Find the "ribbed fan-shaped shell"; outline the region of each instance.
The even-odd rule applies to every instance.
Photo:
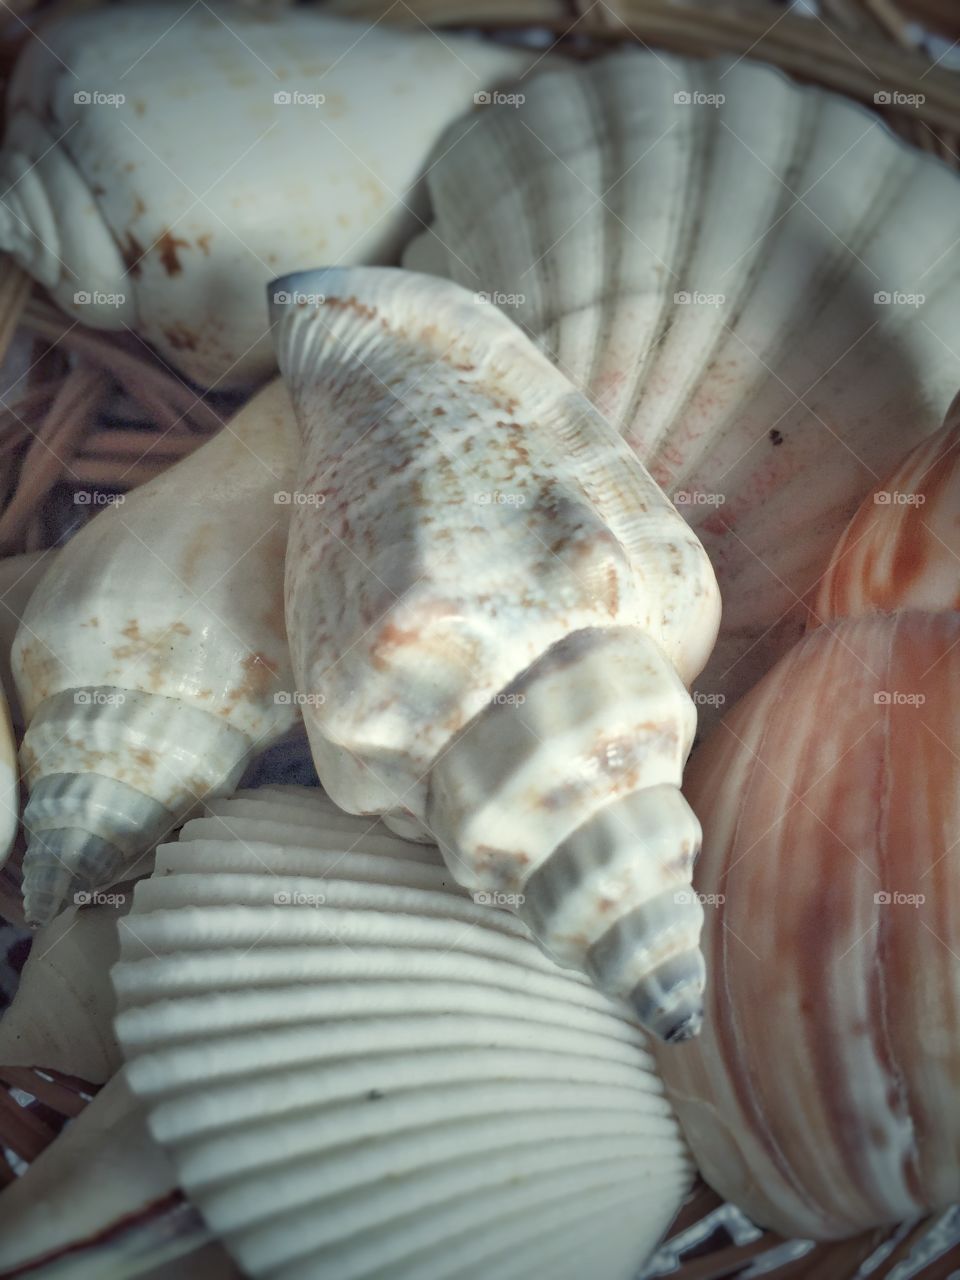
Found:
[[[706,904],[703,944],[710,974],[701,1039],[659,1054],[659,1064],[701,1171],[710,1184],[759,1223],[789,1236],[832,1238],[914,1218],[960,1199],[960,860],[956,844],[960,826],[960,613],[874,615],[818,628],[802,640],[735,709],[693,756],[684,787],[705,833],[694,884]]]
[[[179,843],[161,847],[155,877],[139,884],[114,977],[121,1012],[117,1024],[132,1087],[147,1104],[153,1133],[170,1151],[182,1184],[247,1275],[335,1280],[557,1276],[632,1277],[673,1216],[690,1182],[691,1164],[638,1029],[582,978],[555,968],[512,915],[477,906],[454,885],[436,850],[403,841],[369,819],[345,817],[315,792],[278,787],[210,805],[211,816],[186,824]]]
[[[746,60],[705,62],[629,50],[584,65],[554,69],[523,82],[523,101],[492,102],[448,129],[427,174],[437,236],[411,250],[410,262],[426,263],[500,304],[615,424],[698,532],[717,572],[725,605],[720,640],[698,684],[707,718],[748,688],[796,638],[801,624],[801,604],[860,500],[916,441],[934,429],[959,382],[960,260],[954,250],[960,186],[944,165],[895,139],[876,117],[839,96],[792,84],[785,76]]]

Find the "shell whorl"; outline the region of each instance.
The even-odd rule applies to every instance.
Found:
[[[275,501],[288,483],[297,432],[283,384],[278,380],[256,395],[218,436],[168,472],[97,515],[56,557],[28,601],[12,647],[11,664],[27,722],[20,759],[31,795],[23,817],[29,843],[24,862],[24,898],[31,923],[44,923],[76,894],[106,887],[130,874],[139,859],[208,793],[233,789],[251,755],[286,734],[298,717],[283,621],[281,568],[289,507]]]
[[[320,779],[337,802],[352,812],[378,813],[437,839],[454,874],[478,894],[508,893],[551,955],[601,974],[603,988],[633,999],[646,1025],[679,1038],[697,1028],[703,964],[697,953],[698,905],[683,897],[699,833],[679,796],[659,805],[660,787],[677,789],[696,720],[685,686],[706,658],[716,630],[718,602],[712,570],[695,538],[614,431],[502,314],[453,285],[395,270],[331,269],[279,281],[281,296],[309,301],[274,306],[279,355],[305,440],[300,499],[292,517],[287,562],[287,627]]]

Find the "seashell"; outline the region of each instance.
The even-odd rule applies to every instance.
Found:
[[[715,635],[719,605],[713,573],[699,543],[615,432],[502,314],[448,283],[388,268],[347,268],[296,274],[272,287],[316,303],[275,307],[278,353],[304,439],[298,504],[292,516],[287,559],[287,625],[308,734],[321,783],[338,805],[353,813],[380,814],[399,833],[435,837],[455,878],[481,898],[513,906],[557,962],[589,972],[606,992],[631,998],[644,1025],[667,1039],[696,1033],[704,975],[697,944],[702,912],[686,890],[700,835],[678,788],[697,719],[686,688],[707,657]]]
[[[170,1159],[148,1133],[142,1112],[120,1073],[115,1077],[24,1173],[0,1193],[0,1267],[4,1275],[25,1274],[42,1280],[68,1274],[71,1280],[102,1280],[106,1276],[122,1279],[148,1273],[152,1279],[226,1280],[237,1275],[197,1214],[179,1192]]]
[[[274,367],[261,292],[270,278],[307,260],[380,261],[392,259],[419,224],[417,186],[428,153],[445,125],[482,90],[526,67],[536,56],[478,40],[355,23],[298,7],[264,15],[248,5],[215,0],[211,4],[141,3],[67,14],[47,23],[18,60],[11,83],[0,171],[4,193],[0,215],[0,245],[47,288],[64,311],[92,327],[137,331],[180,370],[202,385],[253,385]]]
[[[960,609],[960,404],[960,396],[949,409],[944,426],[911,451],[891,476],[868,496],[840,540],[811,602],[809,625],[828,624],[836,618],[861,616],[874,611],[931,610]]]
[[[211,804],[214,816],[187,823],[178,842],[159,849],[156,876],[138,883],[114,976],[121,1011],[117,1023],[131,1087],[148,1111],[151,1132],[169,1153],[181,1184],[246,1276],[353,1280],[389,1274],[392,1280],[465,1280],[469,1277],[633,1277],[676,1212],[691,1182],[692,1169],[639,1029],[580,975],[556,969],[510,913],[479,907],[453,883],[436,849],[402,840],[368,818],[346,817],[315,791],[277,788]]]
[[[746,61],[700,61],[632,50],[525,79],[522,104],[491,107],[448,128],[427,173],[436,234],[412,245],[404,262],[443,273],[500,304],[619,429],[700,537],[716,571],[725,605],[719,641],[698,684],[702,725],[753,685],[794,642],[802,628],[803,602],[861,499],[913,444],[935,429],[960,379],[955,337],[960,328],[960,258],[953,252],[960,187],[944,165],[896,139],[873,114],[837,95],[795,85],[777,71]]]
[[[218,436],[182,462],[98,515],[62,550],[28,603],[11,658],[28,725],[20,758],[31,795],[23,817],[29,841],[24,863],[24,903],[28,920],[44,924],[71,898],[136,874],[136,859],[172,828],[208,792],[234,789],[251,755],[290,730],[297,718],[282,611],[281,586],[295,430],[285,389],[278,380],[255,397]]]
[[[132,901],[131,887],[123,886],[87,906],[69,906],[36,934],[12,1002],[0,1018],[0,1063],[5,1067],[25,1066],[57,1071],[95,1085],[104,1084],[123,1063],[113,1031],[115,1000],[108,973],[119,953],[118,924]]]
[[[867,500],[842,540],[813,612],[824,620],[781,660],[696,752],[687,775],[685,791],[703,826],[705,840],[694,886],[708,904],[703,944],[711,972],[703,1033],[695,1048],[660,1056],[660,1066],[703,1177],[758,1222],[789,1236],[831,1238],[914,1218],[960,1199],[960,985],[957,980],[960,800],[960,729],[955,712],[960,690],[960,614],[956,610],[960,458],[956,422],[917,449],[879,492],[926,495],[930,505]]]

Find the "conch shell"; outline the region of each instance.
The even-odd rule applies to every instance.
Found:
[[[720,639],[695,691],[702,724],[732,704],[794,643],[803,626],[803,601],[860,502],[911,446],[936,429],[960,378],[960,256],[954,253],[960,185],[945,165],[896,139],[874,115],[838,95],[803,87],[751,61],[700,61],[632,50],[524,79],[522,99],[464,118],[446,131],[427,176],[436,234],[410,248],[404,263],[438,270],[502,307],[616,426],[698,534],[715,568],[725,604]]]
[[[302,273],[273,285],[276,317],[278,352],[305,444],[287,557],[287,627],[308,733],[321,782],[335,801],[351,813],[380,814],[400,833],[435,837],[454,876],[478,898],[514,907],[555,960],[591,973],[605,991],[631,999],[644,1025],[669,1040],[696,1033],[704,971],[697,947],[702,911],[687,891],[700,833],[678,789],[697,718],[686,688],[709,656],[720,606],[712,571],[699,543],[617,434],[502,313],[449,283],[394,269],[354,268]]]
[[[296,434],[286,391],[278,380],[254,398],[218,436],[175,467],[99,514],[63,549],[29,601],[14,645],[13,668],[28,724],[20,757],[31,795],[23,817],[29,842],[24,864],[24,907],[29,920],[43,924],[77,893],[85,895],[132,875],[137,858],[175,825],[205,794],[234,788],[252,754],[287,732],[298,719],[282,613],[282,564],[290,507],[290,482]]]
[[[187,823],[178,842],[160,848],[155,876],[138,884],[113,975],[120,1007],[116,1030],[127,1057],[128,1083],[148,1111],[150,1131],[171,1156],[180,1183],[247,1276],[293,1279],[518,1280],[549,1275],[557,1280],[624,1280],[635,1275],[684,1200],[694,1172],[639,1028],[580,975],[558,970],[509,913],[479,907],[454,884],[435,847],[402,841],[378,823],[338,813],[316,790],[277,788],[214,803],[212,816]]]
[[[42,283],[67,313],[95,328],[136,330],[176,366],[201,385],[253,384],[274,366],[261,290],[269,279],[306,261],[388,261],[418,226],[416,185],[438,133],[479,93],[524,68],[535,56],[488,42],[354,23],[301,7],[268,12],[225,0],[200,4],[178,1],[98,7],[58,16],[23,51],[10,82],[5,140],[0,157],[0,245]]]
[[[685,791],[703,825],[704,845],[694,885],[708,907],[703,940],[711,975],[703,1034],[696,1046],[661,1055],[659,1063],[704,1178],[758,1222],[789,1236],[830,1238],[912,1218],[960,1200],[960,986],[956,956],[960,943],[960,719],[960,613],[956,612],[960,539],[960,425],[955,421],[913,454],[864,504],[841,543],[810,611],[814,628],[741,703],[693,756]]]

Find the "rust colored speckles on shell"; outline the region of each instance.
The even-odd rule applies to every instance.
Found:
[[[190,248],[190,242],[176,237],[167,229],[156,241],[155,248],[159,251],[161,262],[168,276],[174,276],[181,273],[183,269],[177,253],[178,248]]]
[[[38,640],[24,645],[20,652],[20,659],[19,663],[21,679],[26,688],[30,689],[34,699],[40,701],[48,696],[61,670],[61,664],[54,653]]]
[[[189,539],[183,551],[180,561],[182,575],[186,583],[190,583],[197,577],[200,564],[205,552],[215,543],[217,532],[216,526],[210,522],[198,526]]]
[[[199,342],[198,336],[182,324],[163,329],[164,334],[173,349],[193,351],[197,350]]]
[[[238,697],[253,699],[259,699],[267,692],[278,676],[278,668],[267,656],[260,652],[253,652],[241,664],[245,674],[243,681],[236,692]]]
[[[344,298],[328,298],[324,300],[323,306],[335,310],[350,311],[367,320],[372,320],[378,318],[378,313],[375,307],[360,303],[356,297],[351,296]],[[380,317],[382,324],[387,327],[385,319]],[[304,302],[299,305],[308,305]]]
[[[125,264],[127,274],[134,279],[139,279],[142,273],[142,262],[145,252],[143,247],[132,232],[128,230],[125,242],[121,241],[119,247],[122,258]]]

